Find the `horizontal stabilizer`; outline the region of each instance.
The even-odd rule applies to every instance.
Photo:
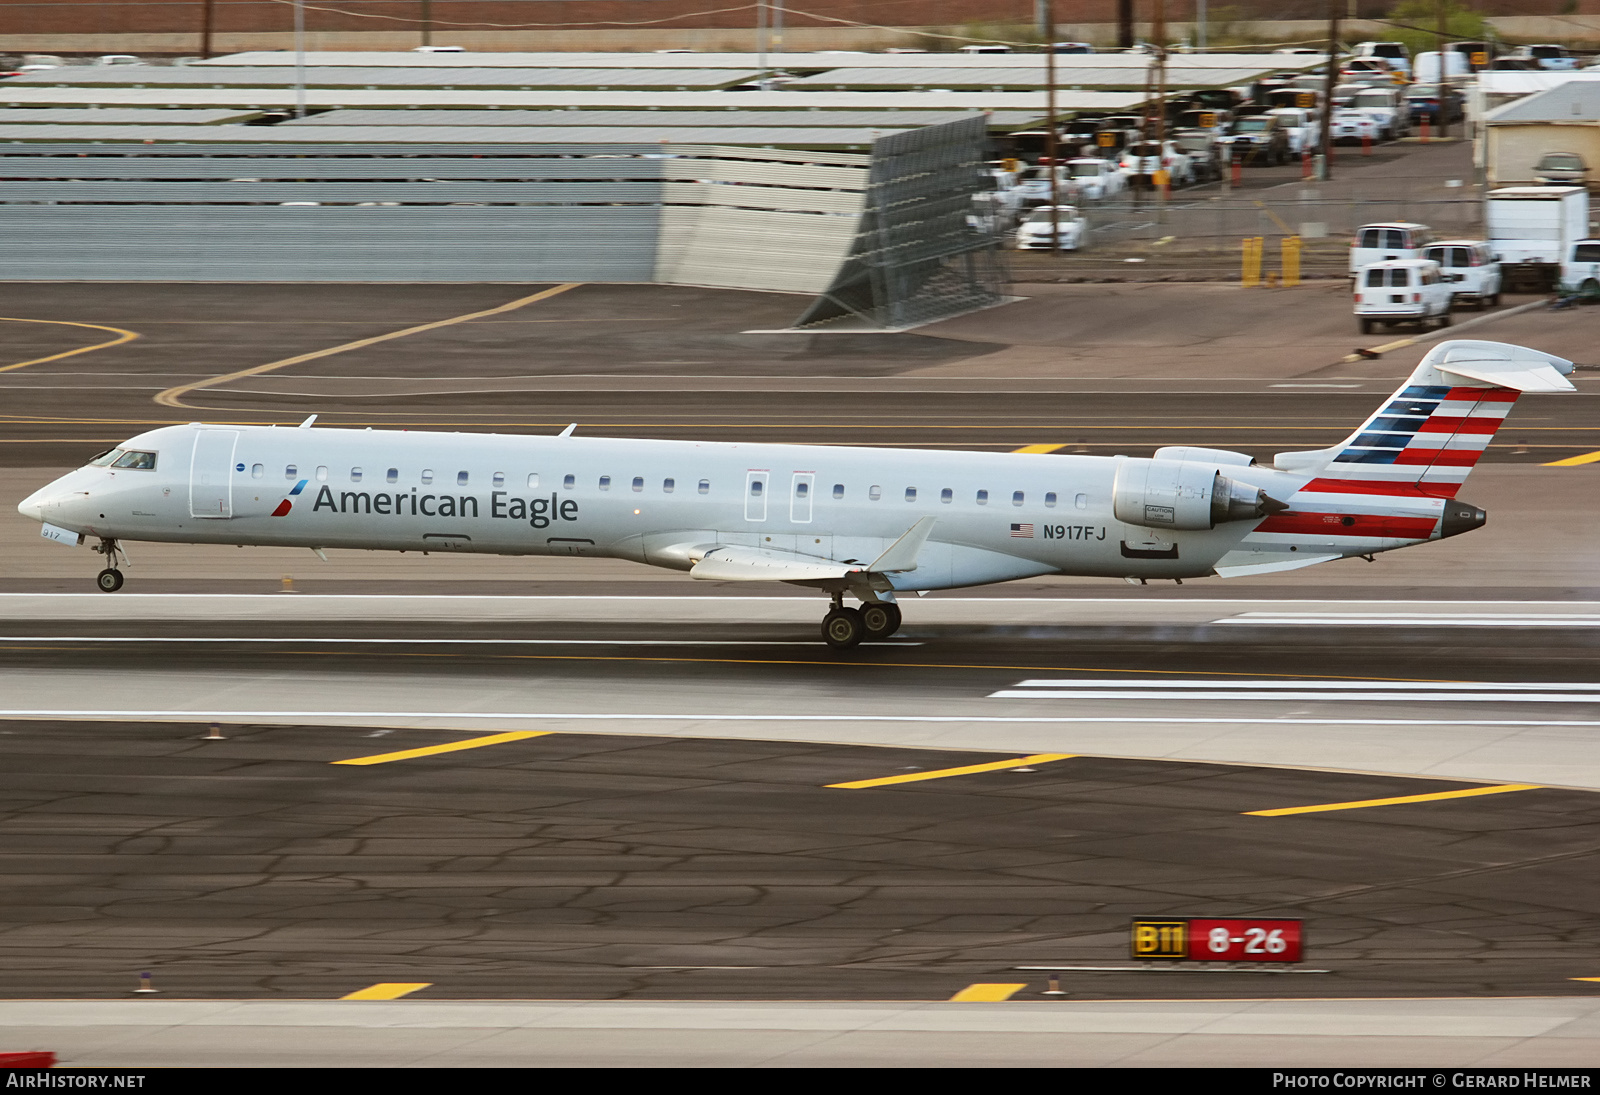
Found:
[[[863,571],[863,567],[783,551],[735,546],[721,546],[709,550],[689,571],[691,578],[703,580],[742,581],[810,581],[841,578]]]
[[[1425,357],[1419,369],[1430,364],[1448,379],[1456,376],[1468,381],[1527,392],[1570,392],[1575,388],[1565,377],[1573,371],[1573,363],[1560,357],[1518,345],[1480,340],[1451,340],[1438,346]]]
[[[1294,570],[1338,559],[1343,556],[1332,554],[1310,555],[1297,555],[1291,558],[1284,558],[1282,553],[1241,550],[1234,550],[1224,555],[1213,568],[1216,576],[1225,578],[1253,576]]]

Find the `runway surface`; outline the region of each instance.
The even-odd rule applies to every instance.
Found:
[[[482,1067],[528,1065],[580,1067],[929,1067],[1150,1066],[1341,1067],[1355,1071],[1390,1067],[1593,1068],[1598,1002],[1569,998],[1508,1000],[1196,1002],[1085,1003],[761,1004],[545,1002],[531,1003],[203,1003],[148,1000],[106,1004],[62,1004],[32,1001],[0,1005],[0,1029],[10,1028],[23,1044],[59,1046],[75,1064],[136,1069],[185,1066]]]
[[[1143,587],[1062,577],[907,601],[901,634],[840,656],[819,641],[820,600],[798,590],[756,591],[607,561],[453,558],[135,545],[125,592],[87,593],[97,557],[40,540],[33,525],[0,506],[0,991],[0,1040],[53,1039],[80,1063],[208,1064],[211,1031],[225,1026],[233,1064],[298,1046],[307,1062],[507,1060],[800,1063],[1329,1062],[1592,1063],[1600,772],[1599,601],[1589,467],[1539,466],[1600,448],[1587,373],[1576,395],[1521,403],[1463,494],[1490,512],[1488,527],[1446,543],[1264,579]],[[20,286],[0,331],[0,466],[18,498],[95,450],[153,425],[198,418],[546,433],[569,423],[609,435],[1142,453],[1170,442],[1268,454],[1337,440],[1389,393],[1427,346],[1397,345],[1362,363],[1341,286],[1249,293],[1226,286],[1036,286],[1022,302],[903,335],[759,334],[789,319],[792,299],[701,290],[581,286],[511,313],[345,350],[343,345],[501,304],[538,287]],[[1045,965],[1125,966],[1130,916],[1252,913],[1304,918],[1314,973],[1076,971],[1065,1004],[1042,997]],[[1585,358],[1600,314],[1489,314],[1475,332]],[[160,393],[329,348],[339,352],[203,386],[159,405]],[[1013,985],[1007,1003],[942,1003],[973,985]],[[391,1004],[338,1000],[372,985],[421,985]],[[153,971],[162,998],[126,1002],[139,971]]]

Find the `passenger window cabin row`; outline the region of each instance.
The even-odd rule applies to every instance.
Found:
[[[751,497],[760,498],[765,491],[764,480],[751,478],[748,489]],[[794,484],[796,498],[807,499],[810,493],[810,482],[802,480]],[[646,489],[646,479],[635,475],[627,485],[632,492],[639,493]],[[981,506],[989,505],[990,493],[987,489],[977,489],[974,495],[974,504]],[[506,487],[507,474],[496,471],[490,477],[490,484],[497,489]],[[435,471],[424,468],[418,477],[422,486],[429,486],[435,483]],[[883,488],[875,483],[867,488],[867,498],[872,501],[883,500]],[[1058,492],[1050,491],[1043,495],[1044,508],[1057,508]],[[1020,507],[1026,504],[1026,491],[1016,490],[1011,494],[1011,505]],[[676,492],[676,479],[668,477],[661,480],[661,492],[669,494]],[[598,490],[609,491],[614,483],[611,475],[600,475],[597,480]],[[943,504],[953,504],[955,491],[947,487],[940,490],[939,501]],[[832,489],[833,500],[845,500],[847,493],[845,484],[835,483]],[[400,474],[398,468],[387,468],[384,480],[389,484],[399,484]],[[351,467],[348,481],[355,483],[362,482],[365,474],[362,467]],[[1088,494],[1078,493],[1073,496],[1073,506],[1078,509],[1087,509]],[[290,463],[285,469],[285,480],[295,481],[300,477],[298,466]],[[527,489],[540,489],[540,473],[528,473],[526,483]],[[456,473],[456,486],[470,486],[470,472],[462,470]],[[317,466],[314,473],[315,481],[324,482],[329,478],[328,466]],[[567,474],[562,477],[562,489],[573,490],[576,486],[576,475]],[[916,502],[919,488],[907,486],[904,491],[905,502]],[[710,480],[700,479],[696,491],[703,496],[710,492]],[[264,465],[257,463],[251,467],[251,476],[258,479],[264,476]]]

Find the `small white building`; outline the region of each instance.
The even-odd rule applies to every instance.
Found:
[[[1600,176],[1600,80],[1571,80],[1490,110],[1482,118],[1477,160],[1485,170],[1489,188],[1534,184],[1535,166],[1547,152],[1577,153],[1591,170],[1591,179]]]

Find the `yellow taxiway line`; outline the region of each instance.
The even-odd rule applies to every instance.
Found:
[[[1040,443],[1027,445],[1014,450],[1015,453],[1030,454],[1046,454],[1055,452],[1065,447],[1065,443],[1059,444]]]
[[[1452,791],[1296,807],[1244,812],[1246,816],[1257,816],[1272,817],[1434,801],[1474,797],[1534,789],[1538,789],[1543,785],[1521,784],[1505,784],[1470,788]]]
[[[515,310],[578,287],[582,283],[565,283],[496,307],[415,326],[279,360],[167,389],[153,397],[158,404],[177,408],[187,407],[181,397],[192,392],[247,377],[262,374],[292,365],[362,348],[404,337]]]
[[[1595,451],[1543,464],[1547,467],[1558,467],[1577,466],[1596,462],[1600,462],[1600,451]]]
[[[9,371],[107,348],[141,338],[138,333],[119,328],[103,325],[77,322],[9,317],[0,317],[0,322],[38,323],[71,326],[87,328],[115,333],[119,337],[96,344],[0,367],[0,372]]]
[[[1026,983],[976,983],[958,992],[950,998],[950,1002],[996,1002],[1009,1000],[1015,993],[1026,987]]]
[[[426,756],[435,755],[471,749],[549,735],[551,731],[516,731],[483,736],[444,744],[335,761],[330,763],[341,765],[367,766]]]
[[[379,983],[339,998],[343,1000],[391,1000],[400,998],[419,990],[430,987],[432,983]]]
[[[1038,754],[994,762],[943,769],[910,773],[893,776],[825,785],[830,788],[845,789],[859,789],[946,778],[964,775],[1003,770],[1073,758],[1076,754]]]

